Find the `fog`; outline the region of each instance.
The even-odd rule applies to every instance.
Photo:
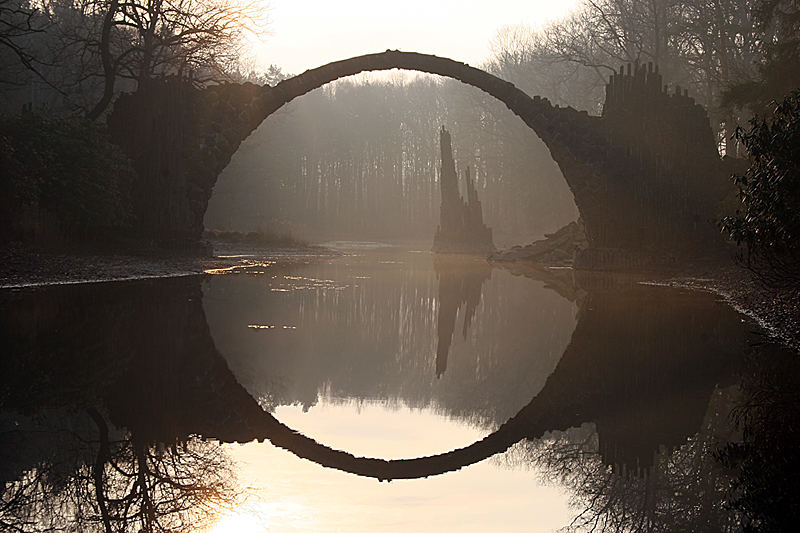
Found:
[[[421,76],[414,78],[377,81],[344,79],[302,96],[266,120],[242,145],[217,181],[204,221],[206,228],[233,231],[281,231],[311,241],[352,240],[425,243],[429,248],[439,216],[439,129],[444,124],[452,134],[456,165],[460,171],[471,166],[487,223],[494,231],[496,244],[503,246],[532,241],[578,218],[577,209],[564,178],[541,140],[500,102],[474,88],[441,77]]]

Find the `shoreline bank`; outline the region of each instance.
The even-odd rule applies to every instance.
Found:
[[[78,253],[74,254],[11,249],[0,251],[0,290],[8,290],[72,284],[95,283],[191,276],[209,274],[225,270],[244,270],[269,266],[278,262],[288,263],[335,255],[334,251],[318,247],[247,250],[243,252],[210,256],[188,256]]]
[[[729,265],[712,273],[687,274],[646,283],[658,285],[710,292],[718,296],[735,310],[756,322],[770,338],[775,340],[800,354],[800,293],[791,290],[767,287],[757,279],[755,275],[742,266]]]

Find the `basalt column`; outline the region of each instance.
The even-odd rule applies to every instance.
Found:
[[[468,167],[465,172],[467,199],[461,198],[458,185],[459,178],[452,153],[451,136],[443,125],[440,134],[441,165],[440,172],[441,206],[440,211],[440,223],[434,236],[433,251],[441,253],[492,253],[495,249],[492,239],[492,231],[483,222],[481,203],[478,199],[477,192]]]

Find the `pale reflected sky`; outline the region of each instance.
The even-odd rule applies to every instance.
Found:
[[[521,24],[537,27],[567,14],[577,5],[577,0],[445,0],[396,0],[390,2],[379,0],[308,1],[298,0],[256,0],[268,7],[269,33],[253,46],[260,67],[275,63],[286,72],[296,74],[335,60],[391,49],[435,54],[478,65],[489,57],[490,43],[500,27]]]
[[[552,532],[567,525],[574,514],[568,506],[569,497],[562,488],[543,483],[535,470],[514,470],[490,460],[450,473],[421,480],[397,480],[387,483],[322,467],[265,443],[251,443],[244,445],[226,445],[227,450],[240,467],[240,482],[252,489],[252,495],[235,516],[224,519],[212,532],[217,533],[263,531],[282,533],[305,531],[330,532],[396,532],[423,531],[483,532],[488,531]],[[305,414],[300,407],[285,406],[277,408],[275,416],[292,427],[329,445],[360,455],[384,457],[409,457],[440,452],[466,445],[485,436],[485,432],[462,422],[443,418],[432,411],[388,407],[379,403],[334,403],[324,399]]]

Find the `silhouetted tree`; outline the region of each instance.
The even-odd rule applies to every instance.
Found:
[[[739,531],[740,517],[725,506],[732,474],[716,462],[710,451],[721,442],[727,442],[733,432],[727,414],[727,405],[732,395],[730,390],[715,394],[700,431],[686,440],[685,444],[673,449],[662,449],[654,453],[654,465],[645,470],[607,464],[599,453],[599,436],[593,423],[561,432],[555,432],[542,439],[521,441],[502,459],[515,468],[534,467],[550,481],[568,487],[573,495],[572,503],[577,513],[565,530],[570,532],[595,531],[634,532],[715,531],[726,532]]]
[[[762,44],[768,38],[756,22],[758,1],[752,0],[586,0],[569,16],[537,31],[507,30],[499,38],[491,65],[494,70],[503,73],[513,72],[511,80],[532,92],[545,96],[557,103],[599,113],[604,94],[603,89],[608,75],[622,64],[655,62],[668,82],[690,89],[693,97],[708,109],[714,130],[718,132],[720,144],[724,145],[741,117],[731,109],[721,105],[721,95],[726,88],[742,79],[750,79],[756,72],[755,65],[762,56]],[[549,84],[548,79],[560,80],[559,84]],[[507,39],[509,32],[515,38]]]
[[[498,31],[491,45],[492,57],[486,65],[487,69],[502,78],[510,81],[524,90],[530,95],[536,95],[548,98],[555,105],[570,106],[597,114],[601,112],[606,80],[601,69],[595,68],[586,68],[579,64],[563,60],[550,45],[547,33],[543,30],[534,30],[521,26],[509,26]]]
[[[729,497],[729,506],[746,517],[744,532],[780,532],[792,530],[799,511],[797,495],[800,491],[800,462],[796,453],[800,437],[799,429],[796,423],[799,416],[800,397],[797,386],[800,369],[796,353],[777,345],[767,345],[761,354],[752,361],[758,365],[744,376],[742,387],[743,399],[734,412],[736,422],[742,433],[742,439],[727,445],[715,453],[718,460],[735,473]]]
[[[24,0],[0,0],[0,47],[11,54],[18,62],[31,71],[38,72],[36,64],[38,60],[35,56],[26,46],[24,41],[31,36],[45,32],[51,21],[36,7]],[[13,79],[3,78],[2,83],[13,83]]]
[[[129,432],[109,426],[104,415],[94,408],[88,408],[90,423],[78,415],[63,416],[58,426],[36,423],[34,432],[40,440],[44,434],[46,455],[37,459],[35,464],[16,479],[6,480],[0,491],[0,526],[3,530],[24,532],[55,531],[141,532],[146,533],[196,530],[226,509],[231,509],[240,501],[232,464],[219,444],[195,438],[173,443],[145,443]]]
[[[2,238],[36,240],[42,243],[92,239],[106,235],[111,230],[118,231],[128,229],[133,221],[129,195],[134,173],[129,162],[120,149],[110,143],[103,128],[84,120],[68,118],[47,118],[37,113],[30,112],[16,117],[0,117],[0,161],[4,172],[0,175]]]
[[[0,110],[7,112],[18,112],[20,104],[47,107],[49,111],[86,114],[92,121],[104,113],[118,89],[133,90],[155,77],[174,75],[190,78],[195,84],[231,79],[246,60],[243,56],[243,38],[246,31],[261,29],[265,23],[264,8],[246,0],[156,0],[152,1],[90,0],[79,2],[48,0],[33,3],[25,0],[1,0],[0,5],[0,88],[6,97]]]
[[[167,2],[166,0],[142,1],[97,0],[89,10],[103,15],[99,38],[96,46],[101,60],[104,83],[103,95],[88,115],[91,120],[101,115],[111,101],[117,77],[133,79],[141,89],[152,77],[160,75],[185,75],[202,82],[222,77],[237,64],[244,32],[262,21],[261,12],[255,5],[233,0],[180,0]],[[92,32],[85,41],[88,48],[94,46],[96,37]]]
[[[789,92],[800,87],[800,3],[794,0],[762,0],[755,2],[754,25],[756,29],[763,37],[755,43],[758,49],[757,72],[750,76],[734,81],[723,96],[723,103],[727,106],[735,108],[745,108],[762,115],[768,113],[773,101],[783,99]]]
[[[438,130],[446,123],[458,140],[456,159],[461,167],[472,166],[487,225],[491,225],[498,243],[504,245],[538,237],[575,219],[577,215],[570,192],[550,154],[536,135],[501,103],[482,92],[455,81],[421,77],[412,81],[362,83],[346,79],[299,98],[271,117],[244,143],[217,183],[206,217],[207,228],[230,230],[282,230],[309,239],[354,238],[431,240],[438,220]]]

